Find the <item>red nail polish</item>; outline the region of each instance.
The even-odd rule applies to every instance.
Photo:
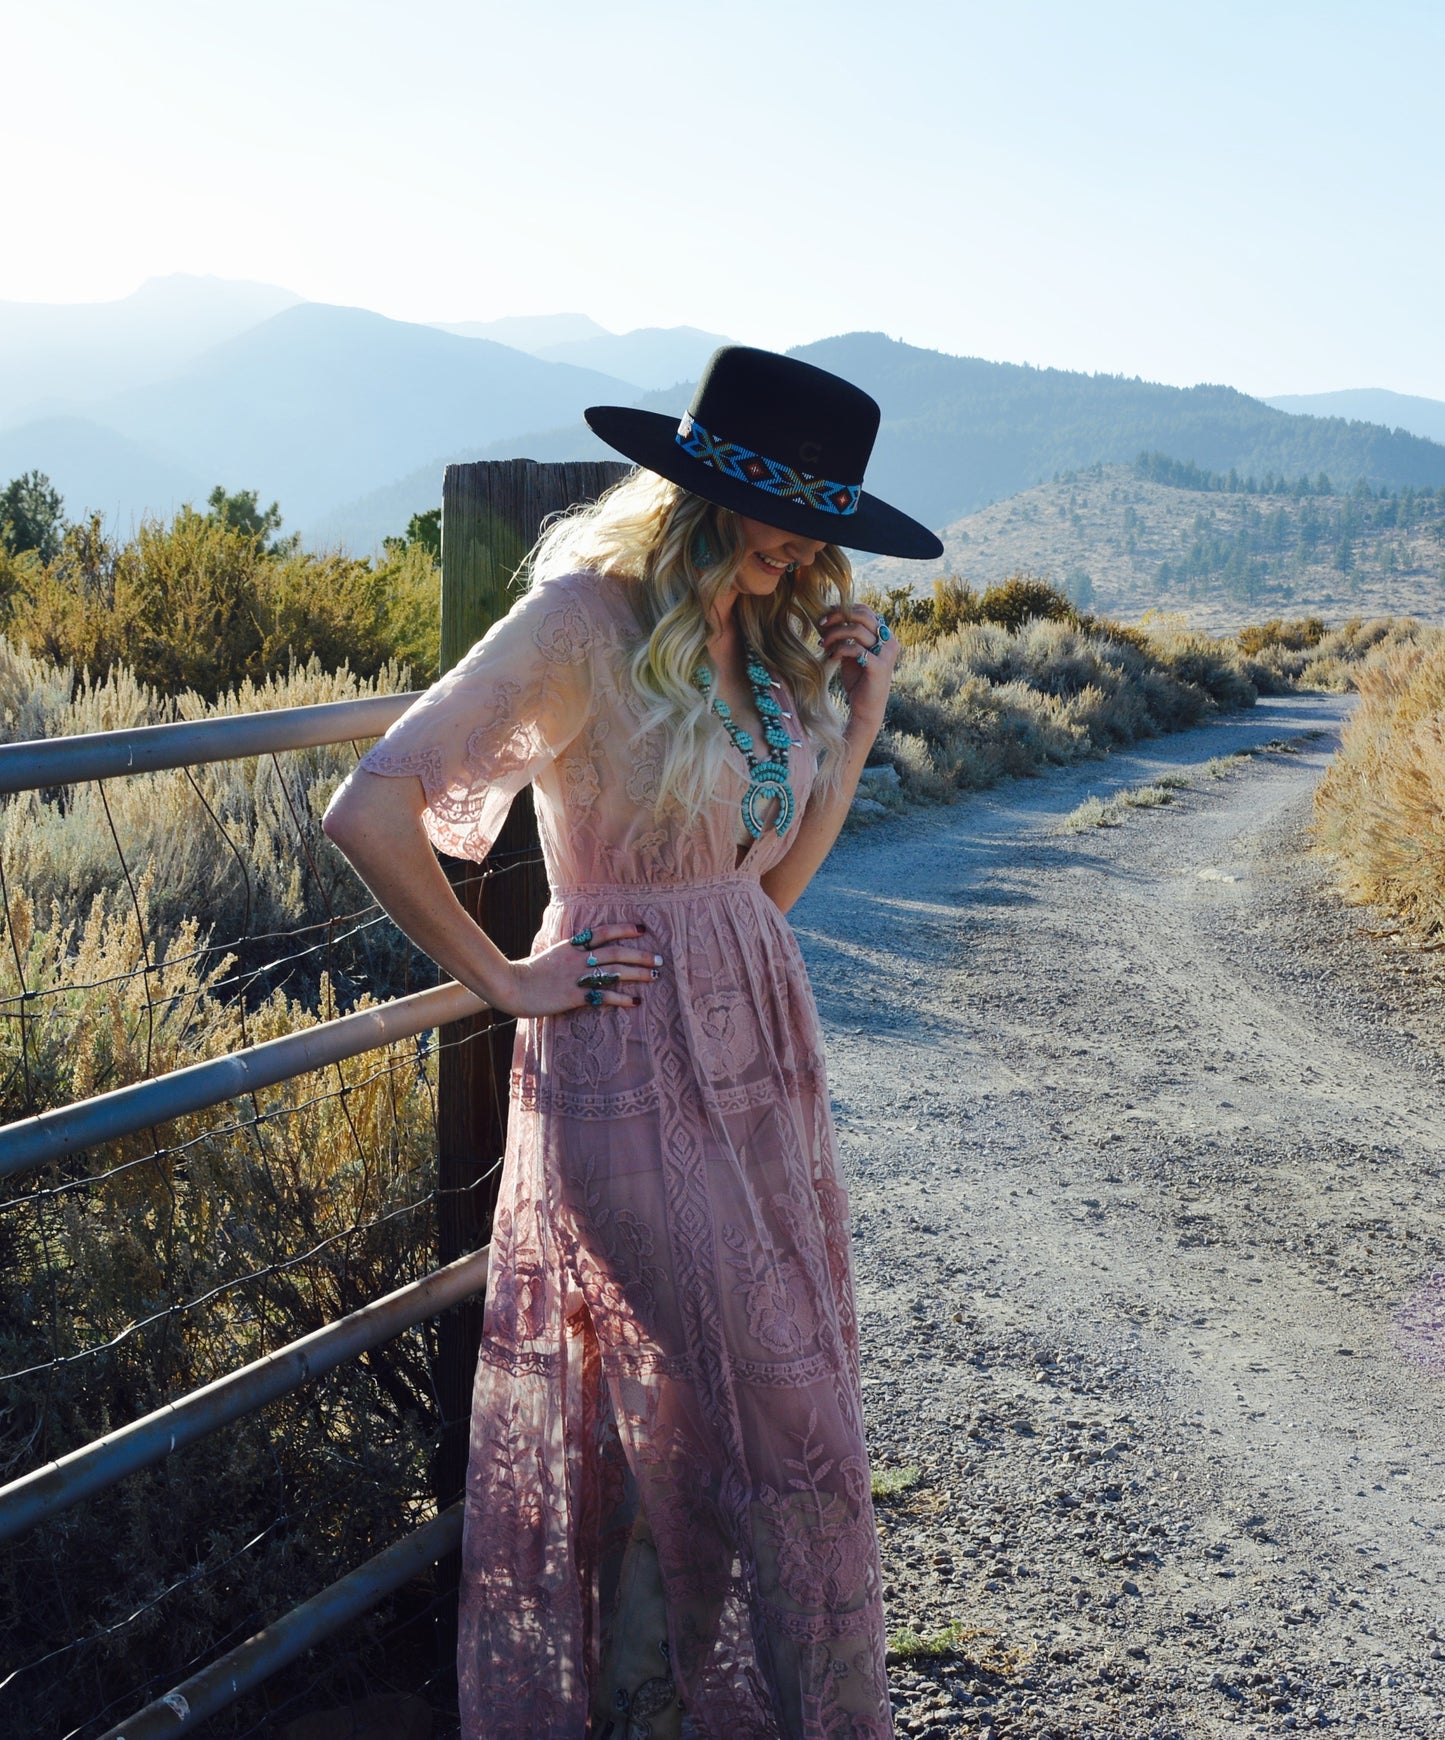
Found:
[[[633,1007],[640,1007],[642,1000],[640,996],[634,996],[631,1000]]]

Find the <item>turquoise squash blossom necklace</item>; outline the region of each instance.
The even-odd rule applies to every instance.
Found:
[[[764,758],[755,754],[755,741],[751,733],[738,727],[728,703],[714,693],[714,674],[706,664],[698,666],[693,679],[749,766],[749,782],[741,804],[742,819],[749,834],[756,840],[764,833],[760,813],[769,801],[777,799],[778,807],[774,825],[779,838],[785,834],[795,813],[795,799],[789,782],[788,757],[793,740],[785,723],[783,710],[771,691],[776,685],[756,652],[749,648],[745,670],[770,754]]]

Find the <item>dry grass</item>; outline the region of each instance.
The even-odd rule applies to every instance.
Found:
[[[916,1488],[920,1480],[920,1471],[916,1464],[893,1468],[873,1468],[871,1475],[871,1495],[875,1501],[885,1501],[894,1499]]]
[[[1086,759],[1159,733],[1188,728],[1220,710],[1251,706],[1257,697],[1249,662],[1236,646],[1192,631],[1176,619],[1158,618],[1132,629],[1080,616],[1065,598],[1036,582],[1021,579],[977,597],[957,583],[940,583],[930,600],[914,600],[912,616],[899,623],[904,649],[875,757],[895,766],[907,797],[944,802],[961,791],[980,789],[1008,775],[1025,775]],[[1008,622],[968,619],[990,608],[1013,619],[1023,605],[1040,606],[1038,613]],[[879,598],[875,603],[897,612],[898,598]]]
[[[1092,828],[1109,828],[1121,826],[1123,818],[1117,806],[1113,803],[1091,795],[1066,816],[1060,825],[1060,832],[1082,832]]]
[[[1343,732],[1340,750],[1316,792],[1315,809],[1318,845],[1333,855],[1341,885],[1350,899],[1379,906],[1400,919],[1408,935],[1422,943],[1437,946],[1445,935],[1445,631],[1431,629],[1404,644],[1382,640],[1354,678],[1361,699]]]
[[[1201,772],[1204,777],[1217,781],[1223,780],[1239,770],[1252,759],[1250,751],[1239,751],[1211,758],[1202,765]]]
[[[1261,693],[1281,693],[1301,688],[1345,693],[1354,688],[1356,675],[1370,655],[1389,646],[1411,644],[1426,632],[1415,618],[1382,616],[1371,618],[1353,617],[1335,630],[1328,630],[1317,616],[1288,622],[1277,619],[1241,630],[1235,640],[1249,660]]]
[[[1107,801],[1091,796],[1073,810],[1060,825],[1060,832],[1081,832],[1091,828],[1117,827],[1122,825],[1125,810],[1139,808],[1157,808],[1173,803],[1176,791],[1188,785],[1188,780],[1174,774],[1153,783],[1123,790]]]
[[[129,1138],[13,1182],[0,1218],[0,1372],[26,1372],[0,1390],[0,1478],[12,1478],[379,1296],[430,1268],[435,1255],[433,1053],[413,1040]],[[354,754],[345,746],[109,782],[104,807],[95,785],[18,796],[0,807],[0,854],[9,901],[0,959],[0,1119],[7,1121],[296,1030],[358,1003],[358,979],[398,988],[407,958],[395,940],[340,951],[355,977],[338,987],[321,954],[238,986],[236,952],[216,944],[315,923],[368,904],[365,892],[319,831],[320,810]],[[69,1732],[127,1687],[213,1650],[232,1624],[280,1612],[397,1536],[425,1507],[435,1420],[429,1328],[413,1332],[21,1539],[0,1565],[0,1622],[13,1664],[39,1658],[85,1629],[125,1621],[116,1634],[8,1688],[7,1712],[16,1733]],[[119,666],[97,683],[0,640],[0,737],[38,737],[336,699],[406,686],[396,669],[367,682],[310,666],[208,703],[192,692],[165,701]],[[318,941],[325,931],[242,942],[254,965]],[[179,1600],[150,1603],[190,1567],[201,1577]],[[128,883],[111,835],[112,824],[132,873]]]
[[[22,795],[0,807],[0,863],[10,890],[22,890],[35,913],[89,914],[97,897],[109,903],[126,893],[125,865],[149,878],[148,930],[157,949],[195,914],[205,914],[207,937],[223,945],[325,922],[370,904],[362,884],[321,831],[320,818],[330,795],[357,757],[351,745],[342,744],[123,779]],[[285,676],[239,687],[212,703],[192,691],[164,699],[122,666],[93,682],[0,639],[0,741],[42,738],[314,704],[406,689],[410,673],[387,665],[371,680],[323,670],[315,659]],[[363,938],[366,981],[375,988],[390,989],[404,969],[395,934],[386,926]],[[242,968],[286,950],[273,942],[239,948]],[[293,968],[289,981],[294,994],[302,988]]]

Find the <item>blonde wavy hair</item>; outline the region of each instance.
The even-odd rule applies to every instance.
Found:
[[[630,659],[630,679],[646,705],[638,736],[663,727],[667,745],[658,781],[657,810],[675,806],[691,819],[699,813],[715,792],[728,741],[693,678],[706,656],[711,608],[731,584],[747,552],[740,517],[647,470],[635,470],[596,500],[550,521],[518,574],[526,585],[587,568],[629,582],[642,635]],[[736,606],[742,636],[786,686],[817,754],[820,785],[832,783],[843,760],[843,713],[829,690],[830,674],[817,649],[816,624],[830,604],[851,602],[852,571],[846,554],[831,543],[766,597],[739,593]]]

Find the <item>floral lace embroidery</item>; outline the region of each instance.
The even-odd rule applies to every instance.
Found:
[[[876,1537],[867,1485],[866,1465],[859,1457],[838,1460],[819,1434],[819,1415],[813,1409],[795,1455],[781,1460],[788,1473],[786,1494],[764,1486],[759,1497],[777,1548],[779,1582],[796,1607],[804,1612],[822,1609],[852,1609],[875,1595]],[[823,1484],[836,1471],[842,1475],[846,1493],[827,1490]]]
[[[743,1074],[756,1060],[759,1049],[758,1012],[740,990],[725,988],[702,994],[694,1003],[693,1012],[698,1025],[698,1057],[705,1071],[714,1080],[733,1079]]]
[[[632,1019],[629,1011],[609,1006],[579,1010],[553,1025],[552,1065],[560,1076],[568,1082],[594,1088],[619,1071],[627,1052],[627,1043],[632,1034]]]
[[[723,1239],[730,1252],[728,1264],[740,1278],[750,1334],[768,1351],[781,1355],[796,1353],[815,1333],[815,1321],[802,1269],[794,1259],[763,1247],[741,1227],[729,1224],[723,1228]]]
[[[686,827],[653,812],[661,739],[636,739],[641,712],[626,675],[638,628],[625,584],[583,573],[539,585],[364,759],[369,771],[420,777],[431,839],[442,850],[483,857],[515,793],[531,780],[549,877],[557,892],[541,948],[586,926],[643,918],[668,964],[641,1011],[609,1008],[519,1024],[510,1117],[473,1414],[458,1665],[465,1740],[572,1740],[586,1731],[622,1554],[639,1502],[656,1539],[666,1585],[672,1664],[692,1740],[885,1740],[890,1731],[878,1569],[862,1432],[848,1233],[816,1013],[794,937],[758,884],[795,838],[763,837],[737,869],[737,800],[730,790]],[[789,760],[801,806],[815,767],[806,743]]]

